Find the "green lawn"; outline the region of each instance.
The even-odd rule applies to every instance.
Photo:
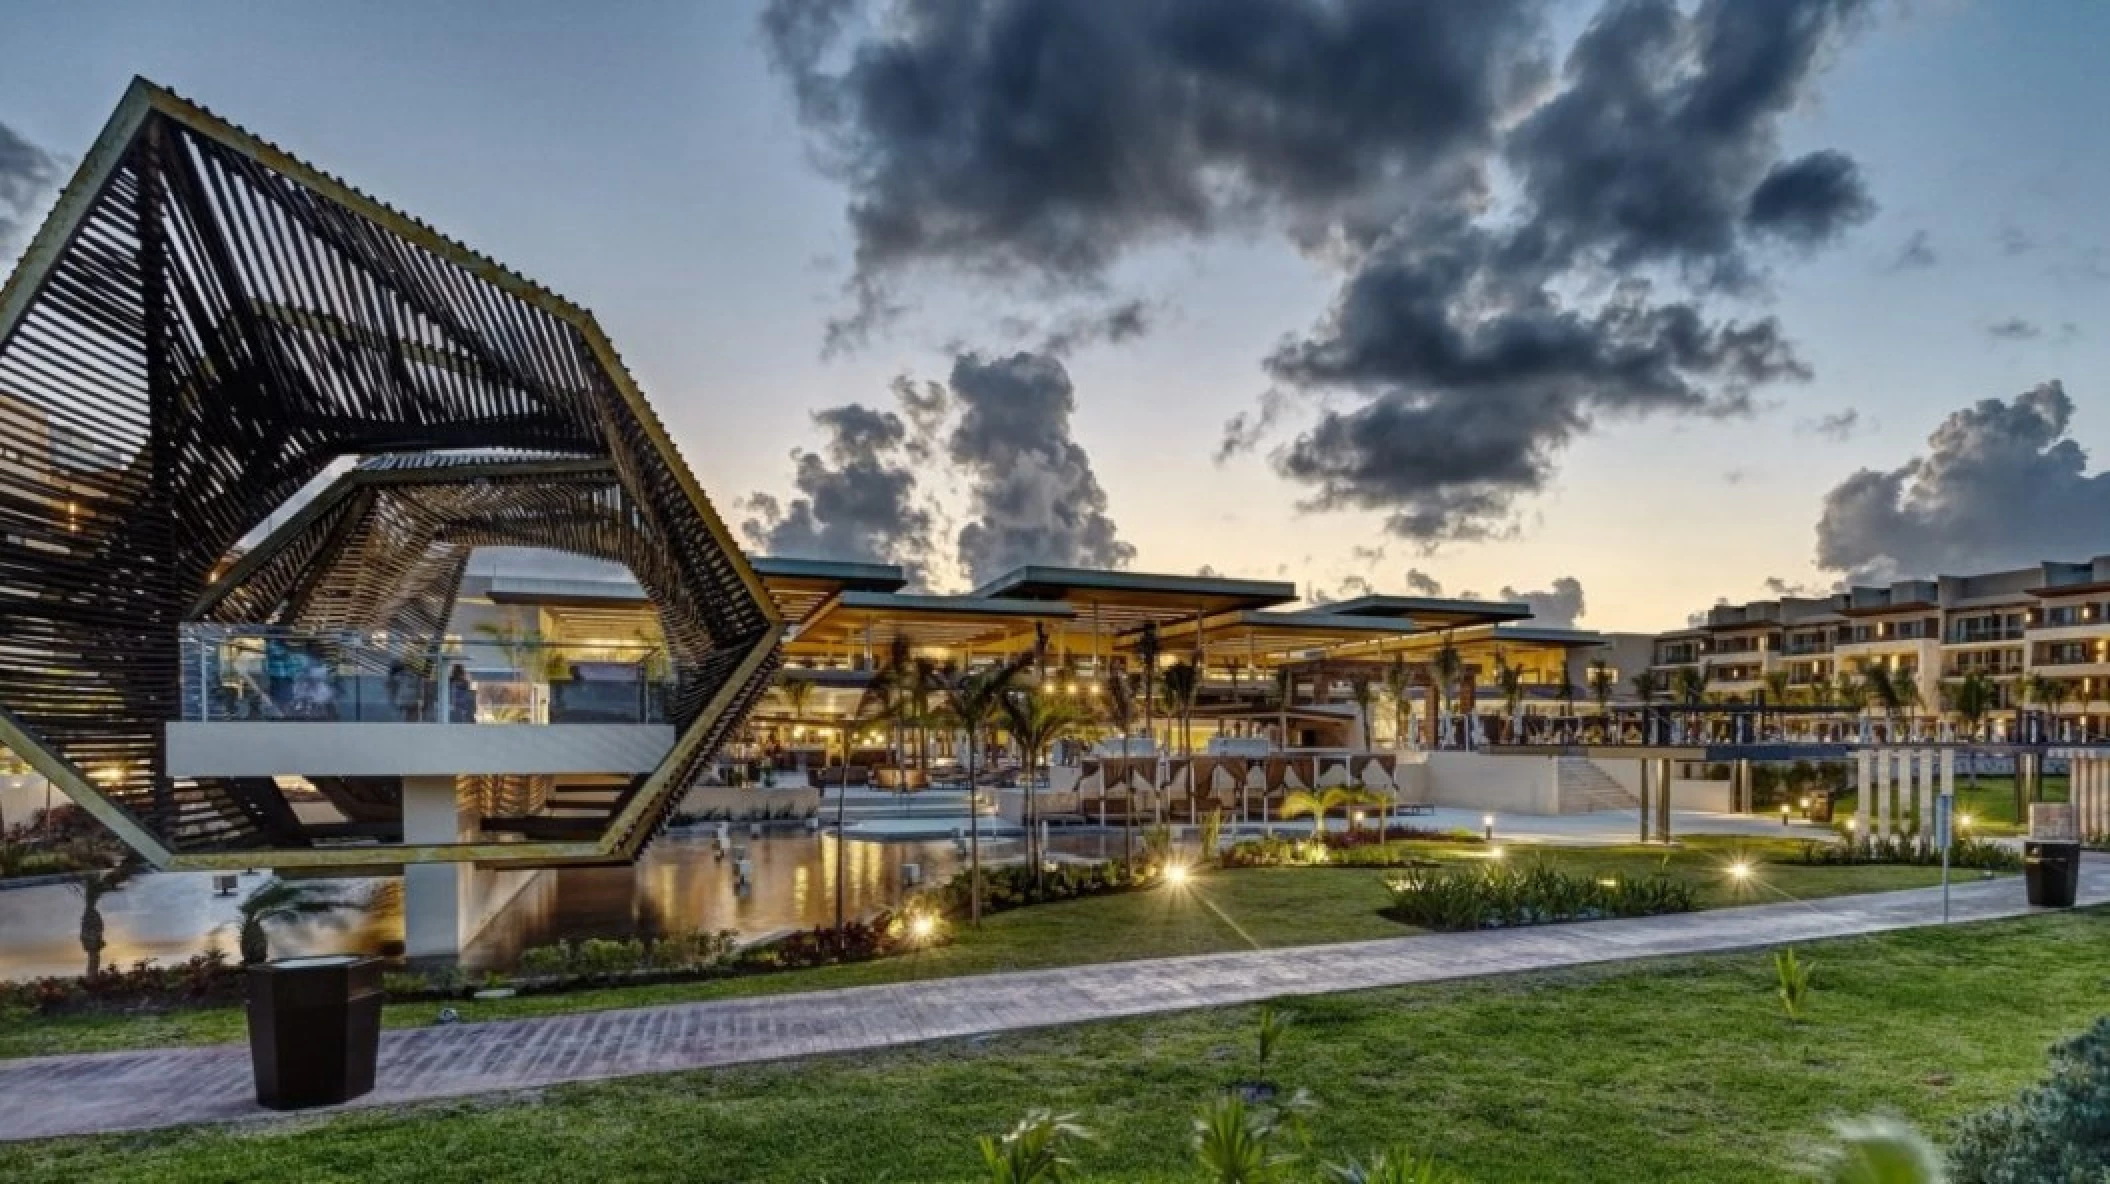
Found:
[[[2018,822],[2015,806],[2014,778],[2010,776],[1980,776],[1974,789],[1970,777],[1959,774],[1956,783],[1957,798],[1956,807],[1959,816],[1969,815],[1972,822],[1970,833],[1985,835],[2019,835],[2026,829],[2026,815]],[[2045,801],[2062,802],[2067,799],[2067,778],[2062,774],[2047,774],[2043,779]],[[1857,810],[1858,795],[1850,791],[1834,801],[1834,820],[1840,822]]]
[[[1482,1181],[1772,1181],[1793,1177],[1837,1117],[1894,1112],[1939,1135],[1946,1121],[2003,1100],[2043,1072],[2047,1046],[2101,1014],[2110,966],[2110,914],[2092,911],[1814,944],[1800,951],[1816,962],[1816,991],[1802,1025],[1779,1015],[1769,956],[1754,951],[1288,1001],[1295,1018],[1272,1077],[1314,1095],[1317,1143],[1335,1157],[1405,1142]],[[12,1181],[482,1181],[966,1181],[975,1179],[974,1136],[1000,1132],[1032,1106],[1072,1113],[1099,1137],[1079,1150],[1086,1180],[1189,1182],[1188,1121],[1199,1102],[1250,1075],[1255,1008],[1241,1007],[810,1060],[565,1087],[528,1094],[234,1128],[102,1137],[0,1147],[0,1178]]]
[[[993,915],[979,932],[961,929],[950,944],[914,955],[851,965],[706,982],[618,988],[454,1004],[466,1020],[482,1020],[869,984],[967,974],[1233,950],[1395,937],[1415,932],[1378,914],[1388,901],[1383,870],[1338,868],[1224,870],[1198,876],[1187,886],[1037,906]],[[1694,837],[1678,848],[1505,848],[1509,860],[1541,859],[1567,870],[1595,876],[1662,871],[1700,883],[1704,908],[1880,891],[1938,883],[1938,870],[1912,867],[1805,867],[1793,862],[1803,840],[1756,840]],[[244,1017],[233,1007],[155,1015],[85,1015],[0,1022],[0,1058],[130,1048],[243,1040]],[[383,1021],[393,1028],[433,1023],[439,1003],[390,1004]],[[1487,851],[1480,846],[1413,844],[1415,854],[1455,861],[1484,860]],[[1738,859],[1751,861],[1757,872],[1744,882],[1732,879],[1724,869]]]

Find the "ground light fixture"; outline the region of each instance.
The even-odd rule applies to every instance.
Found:
[[[1185,885],[1190,877],[1190,870],[1185,864],[1169,864],[1164,871],[1164,879],[1168,885],[1176,887]]]
[[[1492,860],[1499,861],[1503,859],[1505,854],[1504,848],[1500,846],[1494,846],[1489,850],[1488,857]]]
[[[1732,879],[1739,881],[1747,880],[1752,874],[1754,869],[1748,860],[1738,860],[1728,865],[1728,873]]]
[[[926,944],[937,936],[939,927],[938,919],[934,915],[927,913],[919,913],[911,917],[908,922],[908,935],[915,944]]]
[[[1485,839],[1491,842],[1494,837],[1495,816],[1491,813],[1483,815],[1482,821]]]
[[[1789,804],[1783,803],[1780,808],[1780,815],[1782,824],[1784,828],[1789,827],[1791,819],[1791,810]]]
[[[1957,817],[1957,824],[1960,829],[1967,830],[1974,824],[1974,816],[1969,813],[1963,813]]]

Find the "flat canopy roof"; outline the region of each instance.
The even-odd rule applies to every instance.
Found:
[[[764,556],[750,558],[750,563],[786,621],[796,625],[804,622],[832,596],[851,591],[895,593],[908,583],[905,571],[897,565]]]
[[[1374,594],[1327,604],[1323,611],[1330,614],[1382,618],[1411,618],[1421,629],[1443,629],[1528,619],[1533,615],[1529,605],[1518,602],[1492,601],[1439,597],[1402,596]]]
[[[1420,629],[1416,623],[1395,618],[1351,615],[1317,610],[1282,611],[1246,610],[1212,616],[1199,624],[1200,643],[1206,655],[1226,657],[1247,656],[1277,660],[1356,641],[1369,641],[1411,635]],[[1194,649],[1198,623],[1190,619],[1160,627],[1160,641],[1166,653]],[[1122,639],[1132,646],[1133,636]]]
[[[1079,621],[1090,621],[1111,633],[1122,633],[1149,621],[1164,623],[1238,610],[1265,608],[1296,600],[1296,587],[1291,583],[1215,576],[1191,576],[1046,566],[1025,566],[1009,572],[972,593],[981,597],[1067,602],[1077,607]]]
[[[789,645],[794,652],[836,651],[868,646],[875,651],[901,635],[913,646],[951,649],[1012,647],[1033,637],[1036,625],[1046,625],[1051,631],[1076,618],[1076,609],[1064,602],[969,596],[943,596],[848,590],[826,602],[801,627]]]

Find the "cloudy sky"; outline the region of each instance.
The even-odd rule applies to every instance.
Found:
[[[1969,4],[1950,0],[1133,0],[790,0],[692,5],[469,5],[9,2],[0,12],[0,257],[12,257],[134,73],[152,77],[540,279],[601,315],[726,516],[770,550],[901,561],[948,590],[1031,560],[1291,578],[1318,597],[1374,590],[1533,595],[1548,614],[1604,629],[1667,628],[1720,597],[2110,552],[2110,483],[2091,460],[2110,447],[2110,232],[2099,213],[2110,179],[2109,5],[2083,0]]]

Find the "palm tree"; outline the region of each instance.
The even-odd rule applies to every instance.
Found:
[[[1034,658],[1030,652],[1001,663],[941,680],[943,702],[953,719],[966,734],[966,766],[970,800],[970,923],[979,926],[982,893],[979,830],[978,753],[985,733],[1001,706],[1002,696]]]
[[[1394,749],[1404,748],[1409,727],[1408,720],[1409,693],[1412,687],[1412,675],[1410,669],[1402,656],[1395,655],[1386,668],[1384,676],[1384,687],[1393,707],[1394,739]]]
[[[1151,739],[1153,755],[1156,751],[1154,725],[1155,695],[1161,649],[1156,621],[1144,622],[1137,650],[1141,671],[1141,704],[1146,735]]]
[[[1655,727],[1652,714],[1649,710],[1655,700],[1665,690],[1665,679],[1652,668],[1643,668],[1630,677],[1630,684],[1643,709],[1644,728],[1647,733],[1642,739],[1653,742]]]
[[[815,684],[803,678],[796,679],[779,676],[780,680],[775,688],[792,714],[795,726],[802,727]],[[795,734],[793,749],[799,770],[804,770],[804,757],[796,743]]]
[[[1444,735],[1440,738],[1439,747],[1448,741],[1448,723],[1451,711],[1452,696],[1465,674],[1465,664],[1449,634],[1445,634],[1440,647],[1434,656],[1431,667],[1438,716],[1443,722]]]
[[[1037,797],[1033,788],[1033,773],[1055,743],[1081,729],[1087,721],[1085,713],[1070,699],[1049,693],[1042,688],[1021,686],[1009,689],[1001,698],[1001,709],[1010,733],[1021,749],[1026,808],[1027,848],[1037,886],[1043,878],[1043,857],[1039,846]]]
[[[1570,670],[1564,660],[1560,675],[1560,682],[1556,689],[1556,695],[1561,707],[1563,718],[1572,718],[1579,690]]]
[[[1350,829],[1354,828],[1353,807],[1361,805],[1383,806],[1389,800],[1377,791],[1357,786],[1339,786],[1318,790],[1301,790],[1292,792],[1285,797],[1277,813],[1278,819],[1287,819],[1307,814],[1314,817],[1314,836],[1324,830],[1326,815],[1336,810],[1348,810]]]
[[[1505,651],[1497,650],[1495,657],[1495,670],[1497,686],[1504,700],[1509,717],[1511,730],[1520,734],[1523,704],[1526,692],[1526,673],[1522,667],[1509,662]]]
[[[1134,680],[1124,666],[1115,663],[1109,670],[1103,708],[1109,723],[1115,727],[1119,735],[1124,802],[1123,817],[1124,862],[1131,862],[1133,855],[1133,826],[1134,816],[1132,794],[1128,780],[1129,741],[1137,710]],[[1101,785],[1102,803],[1111,786]]]
[[[1609,704],[1616,690],[1617,673],[1604,658],[1596,658],[1591,661],[1587,676],[1590,691],[1600,716],[1608,727]]]
[[[1787,704],[1790,693],[1790,674],[1784,670],[1773,670],[1763,673],[1761,680],[1764,687],[1767,704],[1776,708]]]
[[[1887,724],[1893,723],[1902,703],[1899,681],[1893,677],[1892,671],[1886,664],[1863,657],[1855,665],[1855,680],[1862,705],[1872,704],[1881,711]]]
[[[1975,741],[1981,739],[1984,725],[1999,702],[1999,689],[1994,680],[1981,670],[1970,670],[1959,680],[1943,684],[1942,689],[1948,709],[1960,717],[1964,725],[1967,738]],[[1977,761],[1972,759],[1969,770],[1972,788],[1977,789]]]
[[[1200,669],[1196,663],[1180,660],[1164,670],[1162,678],[1168,711],[1177,717],[1181,731],[1181,746],[1183,754],[1191,756],[1191,715],[1200,690]]]
[[[1367,672],[1358,671],[1350,676],[1349,682],[1351,698],[1358,708],[1362,750],[1367,751],[1373,749],[1371,714],[1375,699],[1375,682]]]
[[[927,781],[930,761],[930,726],[934,713],[933,699],[937,686],[937,664],[930,658],[918,655],[913,661],[906,690],[906,706],[917,732],[918,766]]]
[[[1295,685],[1295,673],[1291,667],[1285,665],[1274,668],[1274,699],[1278,715],[1278,749],[1290,748],[1288,712],[1292,704]]]
[[[333,886],[323,881],[289,880],[275,877],[261,885],[241,902],[238,911],[238,945],[242,964],[251,965],[266,961],[270,956],[268,926],[327,916],[343,910],[361,907],[362,902],[332,894]]]
[[[1677,699],[1687,706],[1699,706],[1705,698],[1710,678],[1709,670],[1703,665],[1687,665],[1679,668],[1674,675],[1675,690]]]
[[[67,885],[83,900],[83,909],[79,925],[79,942],[86,956],[86,976],[92,978],[98,974],[101,967],[101,955],[105,945],[105,923],[100,910],[100,903],[105,896],[122,888],[138,870],[138,863],[128,858],[112,866],[81,874]]]
[[[2069,681],[2038,676],[2034,692],[2035,698],[2047,713],[2047,738],[2051,738],[2049,734],[2058,728],[2061,710],[2071,695],[2071,685]]]

